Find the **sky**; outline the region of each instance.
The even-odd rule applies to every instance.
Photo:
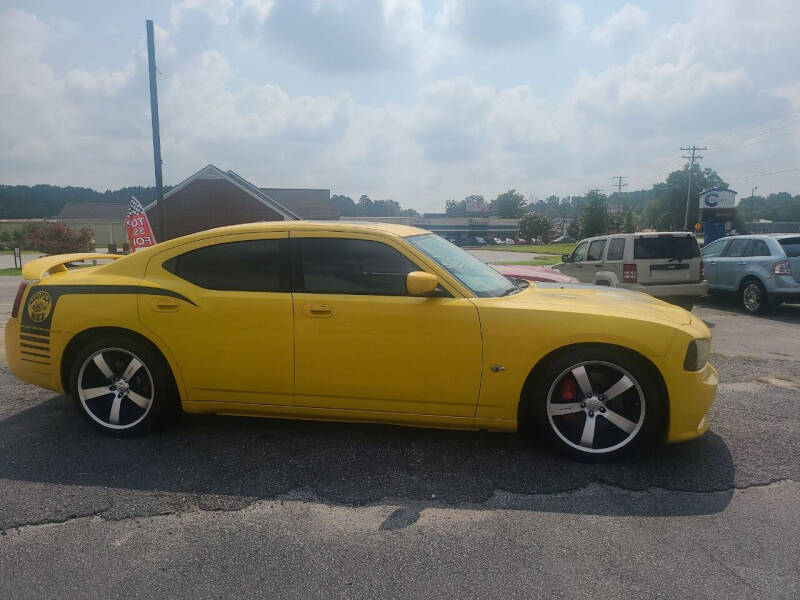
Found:
[[[683,164],[681,146],[706,146],[700,165],[714,168],[742,196],[782,191],[800,194],[800,37],[797,33],[800,5],[796,0],[707,0],[655,2],[528,0],[199,0],[117,2],[112,0],[0,0],[0,183],[78,185],[101,190],[154,183],[144,20],[155,20],[164,181],[174,185],[209,163],[234,171],[263,187],[320,187],[353,197],[391,198],[418,211],[442,211],[445,200],[478,193],[490,198],[513,187],[530,199],[581,194],[591,187],[613,192],[613,176],[627,176],[628,190],[647,189]]]

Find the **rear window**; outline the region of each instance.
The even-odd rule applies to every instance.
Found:
[[[634,259],[650,260],[665,259],[689,259],[701,256],[696,238],[688,236],[659,236],[657,237],[644,237],[635,239],[634,244]]]
[[[783,248],[787,256],[791,258],[796,257],[800,257],[800,236],[795,238],[785,238],[777,240]]]

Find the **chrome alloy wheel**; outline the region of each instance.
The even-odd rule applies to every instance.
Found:
[[[744,288],[742,292],[742,299],[745,309],[749,312],[758,312],[762,304],[762,295],[761,286],[754,281],[750,281]]]
[[[576,364],[563,371],[554,381],[549,390],[547,400],[547,414],[549,423],[555,433],[564,443],[581,452],[598,454],[615,451],[629,444],[641,430],[645,417],[645,397],[639,384],[629,372],[617,365],[602,361],[589,361]]]
[[[104,427],[119,430],[131,428],[141,422],[152,409],[154,394],[154,382],[150,372],[141,360],[130,351],[120,348],[104,348],[90,355],[83,363],[78,374],[77,390],[80,401],[87,415]]]

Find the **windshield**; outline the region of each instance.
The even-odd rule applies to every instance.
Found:
[[[435,261],[449,272],[478,297],[496,297],[506,295],[518,289],[511,281],[475,257],[436,234],[431,233],[405,238],[409,243]]]

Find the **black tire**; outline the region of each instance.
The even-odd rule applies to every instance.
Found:
[[[173,378],[168,366],[160,355],[148,345],[137,340],[119,336],[114,336],[94,340],[85,345],[76,356],[70,371],[70,392],[77,408],[86,421],[103,433],[117,437],[129,437],[149,432],[173,421],[180,412],[180,405]],[[141,367],[135,367],[134,359],[140,363]],[[108,391],[103,394],[103,387],[108,387]]]
[[[745,312],[752,314],[757,314],[765,312],[768,306],[768,298],[767,293],[761,281],[753,277],[751,277],[744,280],[740,286],[739,295],[739,303]]]
[[[527,386],[523,418],[529,421],[527,429],[541,434],[559,450],[576,459],[592,462],[612,460],[643,446],[663,440],[665,432],[667,405],[662,386],[648,365],[634,353],[607,346],[594,344],[579,347],[556,358],[535,375],[536,379]],[[579,381],[581,367],[587,376],[583,382]],[[587,395],[584,390],[587,379],[591,394]],[[587,445],[587,432],[591,429],[591,442]],[[608,391],[615,395],[610,398],[604,397]],[[615,386],[622,391],[615,394]]]

